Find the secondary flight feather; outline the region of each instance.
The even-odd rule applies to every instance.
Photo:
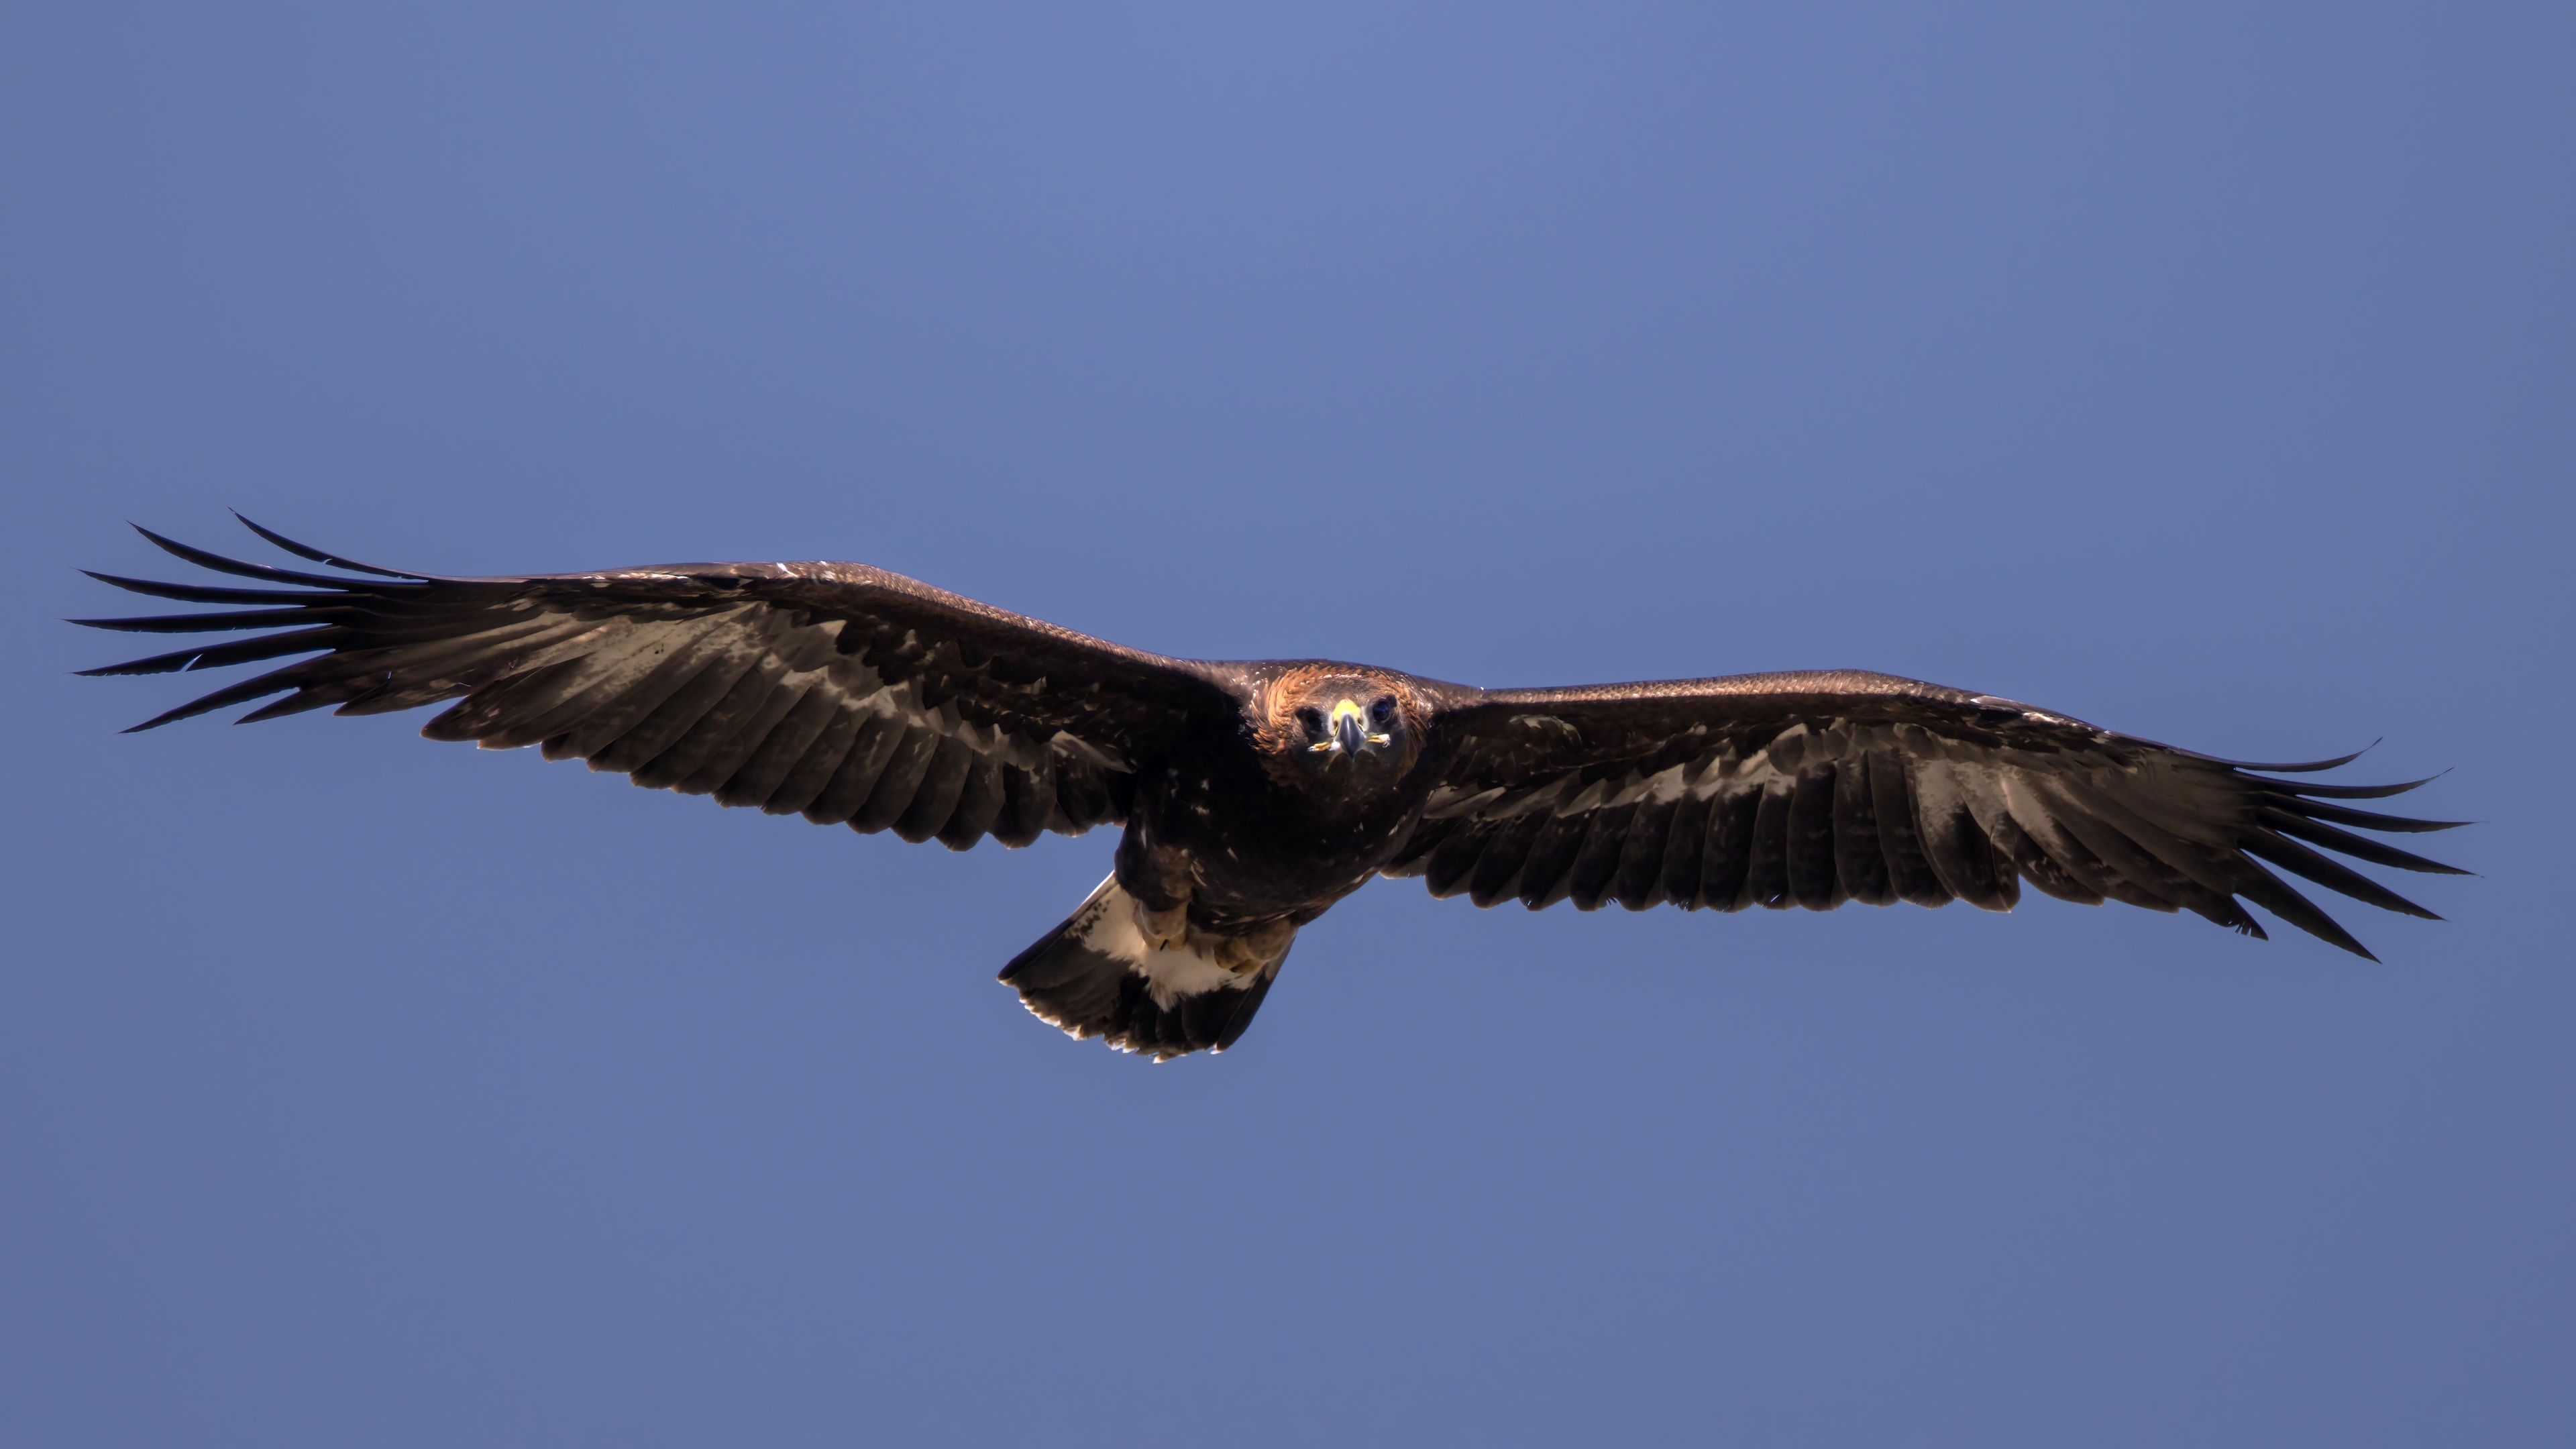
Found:
[[[1254,1016],[1301,929],[1376,875],[1422,877],[1435,895],[1543,906],[1830,909],[1847,901],[2011,908],[2023,883],[2063,899],[2184,911],[2261,938],[2249,905],[2350,952],[2369,951],[2274,869],[2382,909],[2433,915],[2335,857],[2417,872],[2460,872],[2369,836],[2451,828],[2350,805],[2416,788],[2296,780],[2350,760],[2258,765],[2183,751],[2002,698],[1864,671],[1797,672],[1572,688],[1491,691],[1327,660],[1200,661],[1133,651],[856,563],[691,564],[519,577],[447,577],[358,564],[244,521],[264,540],[333,574],[238,561],[141,530],[169,554],[256,588],[91,575],[124,590],[219,610],[74,621],[115,631],[232,636],[89,671],[96,675],[189,671],[304,656],[157,714],[137,730],[264,699],[245,721],[315,710],[367,715],[447,702],[424,735],[583,760],[644,785],[958,849],[1119,826],[1113,873],[1063,922],[1001,970],[1029,1010],[1067,1032],[1161,1059],[1234,1044]]]

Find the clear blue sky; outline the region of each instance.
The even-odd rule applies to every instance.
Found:
[[[0,30],[0,463],[12,497],[0,615],[13,682],[0,1065],[0,1411],[18,1444],[1461,1443],[2532,1445],[2576,1443],[2576,964],[2567,945],[2570,475],[2576,475],[2576,22],[2566,6],[1916,7],[810,7],[9,7]],[[356,556],[456,573],[815,555],[868,561],[1120,641],[1181,654],[1332,654],[1497,686],[1854,665],[1983,689],[2226,755],[2309,758],[2385,739],[2361,777],[2453,772],[2409,803],[2482,825],[2438,840],[2476,879],[2407,881],[2448,925],[2347,911],[2386,965],[2123,908],[1528,916],[1380,882],[1309,931],[1239,1051],[1155,1068],[1042,1028],[990,977],[1105,871],[1111,835],[956,855],[642,791],[570,766],[417,741],[418,716],[115,732],[179,698],[184,681],[72,680],[130,642],[57,624],[128,603],[70,570],[165,568],[121,520],[246,548],[225,506]]]

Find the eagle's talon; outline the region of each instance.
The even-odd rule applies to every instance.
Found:
[[[1139,901],[1135,908],[1136,924],[1149,949],[1179,951],[1185,948],[1188,928],[1186,905],[1163,910],[1156,910]]]

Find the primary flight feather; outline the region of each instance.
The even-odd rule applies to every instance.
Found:
[[[136,730],[275,695],[245,720],[325,708],[365,715],[454,700],[423,734],[584,760],[647,785],[956,848],[1120,825],[1114,871],[1071,916],[1001,971],[1031,1011],[1069,1033],[1161,1058],[1230,1046],[1248,1025],[1302,928],[1375,875],[1422,876],[1434,894],[1529,905],[1832,908],[1846,901],[2010,908],[2023,881],[2062,899],[2185,910],[2260,938],[2248,903],[2346,950],[2370,953],[2266,864],[2393,912],[2432,914],[2322,851],[2410,871],[2460,872],[2364,835],[2450,828],[2339,803],[2395,795],[2421,784],[2339,785],[2273,778],[2328,770],[2350,759],[2261,765],[2198,755],[1992,696],[1857,670],[1785,673],[1558,689],[1488,691],[1340,661],[1186,661],[1116,646],[860,564],[694,564],[522,577],[448,578],[351,562],[242,521],[270,542],[337,575],[240,562],[142,531],[170,554],[261,588],[92,577],[149,596],[225,609],[75,622],[132,632],[244,634],[86,672],[141,675],[311,655],[172,708]]]

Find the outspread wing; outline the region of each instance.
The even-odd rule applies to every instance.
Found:
[[[158,546],[206,569],[259,581],[255,589],[96,576],[150,597],[232,606],[220,612],[75,621],[103,628],[152,633],[249,633],[87,672],[94,675],[190,671],[302,654],[315,656],[209,693],[134,727],[144,729],[277,694],[245,722],[331,706],[340,714],[375,714],[454,699],[422,732],[497,749],[538,744],[548,758],[581,758],[647,786],[715,796],[719,802],[967,848],[986,833],[1010,846],[1124,817],[1132,765],[1175,739],[1192,710],[1234,707],[1210,676],[1192,663],[1125,649],[864,566],[844,563],[698,564],[529,577],[449,578],[355,564],[248,525],[287,552],[361,576],[324,575],[235,561],[144,532]]]
[[[2111,899],[2162,911],[2185,909],[2260,938],[2245,901],[2356,954],[2370,954],[2333,919],[2266,868],[2264,861],[2370,905],[2423,917],[2432,914],[2313,847],[2407,871],[2462,872],[2338,827],[2409,833],[2450,827],[2334,803],[2399,794],[2422,783],[2354,787],[2267,777],[2332,769],[2345,760],[2259,765],[2201,756],[2004,700],[1885,675],[1846,671],[1757,675],[1558,690],[1462,692],[1436,718],[1449,761],[1419,829],[1387,874],[1424,876],[1435,895],[1468,894],[1480,907],[1515,897],[1534,910],[1565,899],[1588,911],[1613,900],[1632,910],[1667,902],[1693,909],[1964,901],[2009,910],[2024,879],[2048,895],[2089,904]]]

